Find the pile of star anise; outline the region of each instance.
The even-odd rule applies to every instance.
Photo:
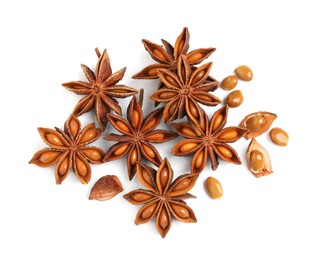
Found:
[[[195,197],[189,193],[209,160],[214,171],[218,166],[218,158],[231,163],[242,164],[238,154],[229,144],[236,141],[250,131],[244,127],[226,127],[229,106],[225,105],[215,111],[210,119],[201,106],[215,106],[221,103],[220,99],[209,93],[217,89],[219,82],[209,75],[212,67],[211,62],[197,66],[214,52],[216,48],[201,48],[189,52],[189,31],[185,27],[173,46],[163,39],[163,47],[147,40],[142,40],[145,48],[156,63],[148,66],[133,76],[134,79],[159,79],[158,88],[150,98],[155,101],[155,105],[164,104],[164,106],[154,110],[144,117],[141,109],[142,91],[139,101],[134,97],[138,90],[118,83],[125,75],[125,68],[113,73],[106,49],[102,54],[96,49],[98,60],[95,72],[84,65],[80,65],[88,81],[73,81],[62,84],[66,89],[83,96],[65,123],[64,129],[38,128],[41,138],[49,147],[36,152],[30,162],[42,167],[48,167],[56,164],[55,175],[57,184],[61,184],[72,168],[74,173],[83,184],[87,184],[91,178],[91,168],[89,163],[98,164],[127,157],[128,176],[131,181],[137,172],[138,181],[147,189],[138,189],[125,194],[124,198],[133,204],[143,205],[137,213],[135,224],[143,224],[156,217],[156,228],[164,238],[171,227],[173,217],[183,222],[196,222],[196,217],[192,209],[185,203],[184,199]],[[172,154],[178,156],[193,155],[190,164],[190,173],[179,176],[173,182],[173,171],[168,160],[160,155],[154,144],[162,143],[177,137],[178,135],[184,138],[172,148]],[[91,198],[103,200],[111,198],[123,190],[117,177],[109,175],[102,178],[93,187]],[[121,134],[110,133],[104,136],[104,140],[115,142],[106,153],[100,148],[88,145],[100,137],[105,130],[107,122]],[[82,129],[77,117],[94,109],[98,128],[93,122]],[[132,96],[127,111],[127,118],[122,117],[122,110],[116,98],[124,98]],[[168,129],[156,129],[162,120],[168,125]],[[170,123],[185,116],[186,122]],[[158,168],[150,167],[149,162]]]

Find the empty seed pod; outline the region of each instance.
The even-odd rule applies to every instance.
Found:
[[[90,200],[97,200],[102,201],[111,199],[119,193],[123,191],[123,189],[120,181],[117,176],[113,175],[107,175],[102,177],[94,184],[89,197]]]
[[[240,124],[240,127],[248,130],[248,132],[244,134],[245,139],[249,139],[255,137],[256,137],[264,133],[268,130],[275,119],[276,119],[277,115],[273,113],[267,112],[255,112],[248,115],[244,118]]]
[[[246,156],[247,167],[254,176],[258,178],[259,177],[265,176],[270,174],[273,172],[269,155],[265,148],[256,141],[255,138],[252,138],[247,151]]]

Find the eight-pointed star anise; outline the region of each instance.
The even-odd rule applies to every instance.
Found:
[[[186,56],[182,55],[181,56],[178,62],[177,74],[165,69],[159,69],[158,72],[160,79],[167,87],[157,90],[150,98],[158,102],[168,102],[165,107],[164,114],[164,120],[166,124],[172,121],[183,117],[187,114],[189,118],[195,121],[203,120],[203,111],[199,106],[198,102],[208,106],[214,106],[220,103],[222,101],[208,92],[216,88],[216,84],[212,82],[205,82],[210,72],[213,63],[208,63],[201,66],[194,71],[192,71],[190,65],[188,64]]]
[[[104,139],[117,142],[117,144],[113,145],[106,154],[103,161],[110,161],[119,159],[128,154],[127,162],[129,179],[132,179],[136,172],[136,162],[140,161],[142,157],[153,163],[154,165],[159,166],[162,159],[157,150],[150,142],[155,143],[163,143],[178,136],[175,132],[164,130],[153,130],[160,124],[163,114],[163,107],[152,112],[144,119],[143,117],[142,110],[134,95],[127,110],[127,117],[128,121],[119,116],[110,114],[107,115],[109,121],[115,129],[124,135],[111,134],[107,135]]]
[[[136,216],[135,224],[145,224],[156,216],[156,227],[161,236],[164,238],[170,229],[172,221],[172,217],[174,217],[180,221],[188,223],[197,221],[193,210],[185,203],[184,199],[195,197],[187,192],[192,189],[197,179],[198,175],[194,174],[184,174],[180,176],[172,183],[173,177],[173,171],[170,164],[166,158],[162,162],[157,171],[141,163],[137,163],[137,171],[138,181],[148,189],[136,189],[124,195],[124,198],[133,204],[141,205],[146,204],[141,207]]]
[[[165,49],[160,45],[158,45],[147,40],[142,40],[145,48],[153,59],[159,63],[157,63],[148,66],[136,74],[131,77],[137,79],[153,79],[158,78],[158,69],[168,69],[176,74],[178,61],[181,55],[186,55],[188,63],[192,66],[192,71],[196,70],[196,65],[200,63],[205,59],[209,57],[215,50],[215,48],[202,48],[196,49],[187,53],[189,48],[189,40],[190,36],[188,28],[184,28],[182,32],[176,40],[174,47],[169,43],[165,40],[161,40],[164,45]],[[215,90],[218,85],[218,81],[208,75],[206,82],[211,82],[216,86],[212,89]],[[160,82],[158,88],[161,89],[165,87],[163,82]],[[155,101],[155,106],[159,106],[159,102]]]
[[[79,81],[74,81],[62,84],[67,89],[79,95],[85,95],[74,108],[73,115],[78,116],[89,111],[94,107],[97,120],[100,127],[104,130],[107,123],[106,115],[112,110],[121,116],[122,111],[118,103],[114,98],[124,98],[135,94],[138,92],[133,88],[122,85],[115,85],[123,78],[126,68],[124,68],[112,74],[109,57],[105,49],[99,58],[96,67],[96,74],[85,65],[81,65],[84,73],[89,82]]]
[[[61,184],[65,179],[72,168],[81,183],[86,184],[91,180],[91,168],[88,162],[98,164],[103,162],[104,153],[102,149],[94,146],[87,146],[87,144],[92,143],[100,137],[101,133],[101,129],[96,129],[94,123],[88,124],[81,132],[81,124],[77,117],[71,115],[65,123],[64,131],[56,127],[56,130],[45,128],[38,128],[41,137],[46,144],[52,148],[43,149],[35,153],[35,154],[29,163],[33,163],[41,167],[48,167],[57,163],[55,171],[56,183]]]
[[[228,106],[226,105],[215,112],[210,122],[209,121],[207,116],[204,112],[204,118],[205,124],[203,125],[191,121],[190,123],[173,123],[172,125],[178,134],[186,138],[175,145],[172,149],[172,154],[179,156],[186,156],[195,153],[191,162],[191,172],[199,174],[205,167],[208,155],[211,161],[212,170],[216,169],[218,165],[217,157],[219,157],[225,161],[237,164],[241,164],[241,161],[236,151],[230,146],[227,143],[235,142],[242,137],[248,130],[238,127],[228,127],[223,129],[227,120],[228,110]]]

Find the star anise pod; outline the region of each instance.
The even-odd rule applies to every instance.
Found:
[[[195,153],[191,162],[191,173],[201,173],[205,166],[207,161],[207,157],[208,155],[211,161],[212,170],[216,169],[218,165],[217,157],[219,157],[225,161],[237,164],[241,164],[241,161],[236,151],[226,143],[231,143],[240,139],[247,130],[239,127],[228,127],[224,128],[227,120],[228,110],[228,106],[225,105],[214,113],[209,123],[208,116],[204,113],[204,125],[191,121],[188,123],[173,123],[172,125],[175,129],[177,133],[188,139],[178,142],[172,149],[172,154],[179,156],[185,156]]]
[[[172,121],[183,117],[187,114],[189,118],[195,121],[203,120],[202,115],[203,111],[199,106],[198,102],[208,106],[214,106],[220,103],[222,101],[208,92],[212,90],[217,86],[212,82],[205,82],[210,72],[213,63],[208,63],[201,66],[192,72],[190,65],[188,64],[186,56],[181,55],[179,60],[176,74],[166,69],[159,69],[158,71],[159,77],[166,87],[156,91],[151,97],[154,101],[161,102],[168,102],[165,107],[164,114],[164,120],[166,124]]]
[[[64,131],[56,127],[55,130],[47,128],[38,128],[39,133],[44,142],[52,148],[43,149],[35,153],[35,154],[29,163],[33,163],[41,167],[48,167],[57,163],[55,171],[56,183],[61,184],[65,179],[72,168],[77,177],[83,184],[87,184],[91,178],[91,168],[88,162],[98,164],[103,162],[104,153],[102,149],[94,146],[87,146],[87,144],[92,143],[100,137],[101,133],[101,129],[95,128],[95,124],[91,123],[81,130],[81,124],[77,117],[72,116],[65,122]]]
[[[162,160],[162,159],[157,150],[151,143],[164,143],[178,136],[175,132],[164,130],[153,130],[160,124],[163,114],[163,107],[152,112],[144,119],[143,116],[142,110],[135,97],[133,96],[127,111],[127,117],[128,121],[119,116],[110,114],[107,115],[109,121],[115,129],[124,135],[110,134],[103,139],[110,141],[114,141],[118,144],[113,145],[106,154],[103,161],[110,161],[119,159],[128,154],[127,161],[129,179],[132,179],[136,172],[136,162],[140,161],[142,157],[154,164],[154,165],[159,166]]]
[[[137,79],[154,79],[158,77],[157,69],[168,69],[176,74],[178,61],[181,55],[186,55],[188,62],[191,66],[192,71],[196,70],[196,67],[194,66],[200,63],[211,55],[215,50],[215,48],[201,48],[188,52],[189,46],[189,42],[190,36],[188,28],[185,27],[181,33],[176,40],[174,47],[170,43],[163,39],[161,40],[165,48],[150,41],[145,39],[142,40],[145,48],[153,59],[158,63],[153,64],[146,67],[139,72],[132,76],[132,78]],[[208,76],[206,80],[207,82],[211,82],[216,86],[212,88],[215,90],[218,85],[218,81],[210,76]],[[158,89],[164,88],[164,83],[160,81]],[[158,106],[159,102],[155,102],[155,106]]]
[[[83,71],[86,77],[89,82],[79,81],[74,81],[62,84],[67,89],[79,95],[85,95],[76,106],[72,114],[76,116],[79,116],[89,111],[94,108],[97,120],[100,127],[104,130],[107,123],[106,115],[112,110],[116,112],[117,114],[122,115],[122,110],[115,98],[123,98],[131,96],[137,93],[136,89],[123,85],[115,85],[123,78],[126,68],[124,68],[112,74],[109,57],[105,49],[99,58],[96,67],[96,71],[95,73],[85,65],[81,65]]]
[[[191,198],[196,198],[187,192],[192,189],[196,182],[198,175],[194,174],[184,174],[180,176],[173,181],[173,171],[170,164],[166,158],[162,162],[157,171],[145,165],[138,162],[137,165],[137,174],[139,182],[148,189],[136,189],[124,195],[124,198],[133,204],[140,205],[146,204],[141,207],[136,216],[135,225],[143,224],[148,222],[156,216],[156,227],[161,236],[164,238],[170,229],[173,217],[185,223],[193,222],[197,221],[193,210],[185,203],[184,199]]]

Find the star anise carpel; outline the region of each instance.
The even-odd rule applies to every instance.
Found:
[[[165,158],[162,162],[157,171],[139,162],[137,164],[137,174],[139,182],[148,189],[136,189],[124,195],[124,198],[134,205],[144,205],[139,210],[136,216],[135,224],[137,225],[146,223],[156,217],[156,227],[161,236],[164,238],[170,229],[171,227],[173,217],[180,221],[187,223],[195,222],[197,221],[193,211],[186,203],[184,199],[196,197],[188,193],[195,185],[198,175],[194,174],[185,174],[181,175],[172,182],[173,178],[173,171],[168,160]]]
[[[186,115],[195,122],[203,119],[202,115],[203,111],[198,103],[208,106],[215,106],[221,102],[221,100],[208,92],[213,90],[216,88],[216,84],[212,82],[205,82],[208,76],[212,67],[212,63],[208,63],[201,66],[194,71],[192,71],[191,66],[188,64],[186,56],[181,55],[178,62],[177,74],[174,73],[166,69],[159,69],[158,74],[165,87],[156,91],[150,98],[158,102],[166,102],[164,113],[164,121],[167,123],[183,117]]]
[[[65,179],[72,168],[77,177],[83,184],[87,184],[91,178],[91,168],[88,162],[98,164],[103,162],[104,153],[102,149],[94,146],[87,146],[87,144],[91,143],[98,139],[102,133],[101,129],[95,127],[95,123],[91,123],[81,130],[81,124],[77,117],[71,116],[65,123],[64,131],[56,127],[55,130],[47,128],[38,128],[39,133],[44,142],[50,147],[41,150],[35,153],[35,154],[29,163],[33,163],[41,167],[48,167],[57,163],[55,170],[56,183],[61,184]]]
[[[110,147],[104,158],[104,161],[113,161],[121,158],[128,154],[127,160],[128,174],[130,181],[136,173],[136,162],[139,162],[143,158],[149,161],[158,167],[163,160],[155,147],[150,143],[163,143],[177,137],[176,133],[171,131],[154,129],[160,124],[163,114],[163,107],[151,112],[144,120],[141,108],[134,95],[127,110],[127,120],[117,115],[110,114],[106,115],[110,123],[118,132],[122,133],[122,135],[115,134],[113,133],[108,135],[103,139],[110,141],[118,142]]]
[[[203,115],[205,124],[201,124],[191,120],[189,123],[172,123],[172,125],[178,134],[186,139],[179,142],[172,148],[172,154],[179,156],[185,156],[194,154],[191,163],[191,172],[199,174],[205,167],[208,157],[210,158],[212,170],[216,169],[218,165],[217,157],[221,158],[222,160],[236,164],[241,164],[241,161],[236,151],[229,145],[226,143],[231,143],[240,139],[248,130],[238,127],[224,127],[227,121],[228,110],[228,106],[225,105],[214,113],[214,114],[209,122],[208,117],[205,113]]]
[[[79,95],[86,95],[78,103],[74,109],[72,115],[79,116],[93,109],[94,108],[96,117],[99,125],[104,131],[107,123],[106,115],[112,110],[121,116],[122,110],[115,98],[125,98],[133,95],[137,93],[136,89],[123,85],[116,85],[123,78],[126,68],[124,68],[112,74],[112,69],[110,64],[110,60],[106,50],[100,56],[96,65],[96,69],[95,73],[85,65],[81,65],[83,71],[86,77],[89,82],[79,81],[74,81],[62,84],[67,89]],[[96,51],[99,57],[98,49]]]

